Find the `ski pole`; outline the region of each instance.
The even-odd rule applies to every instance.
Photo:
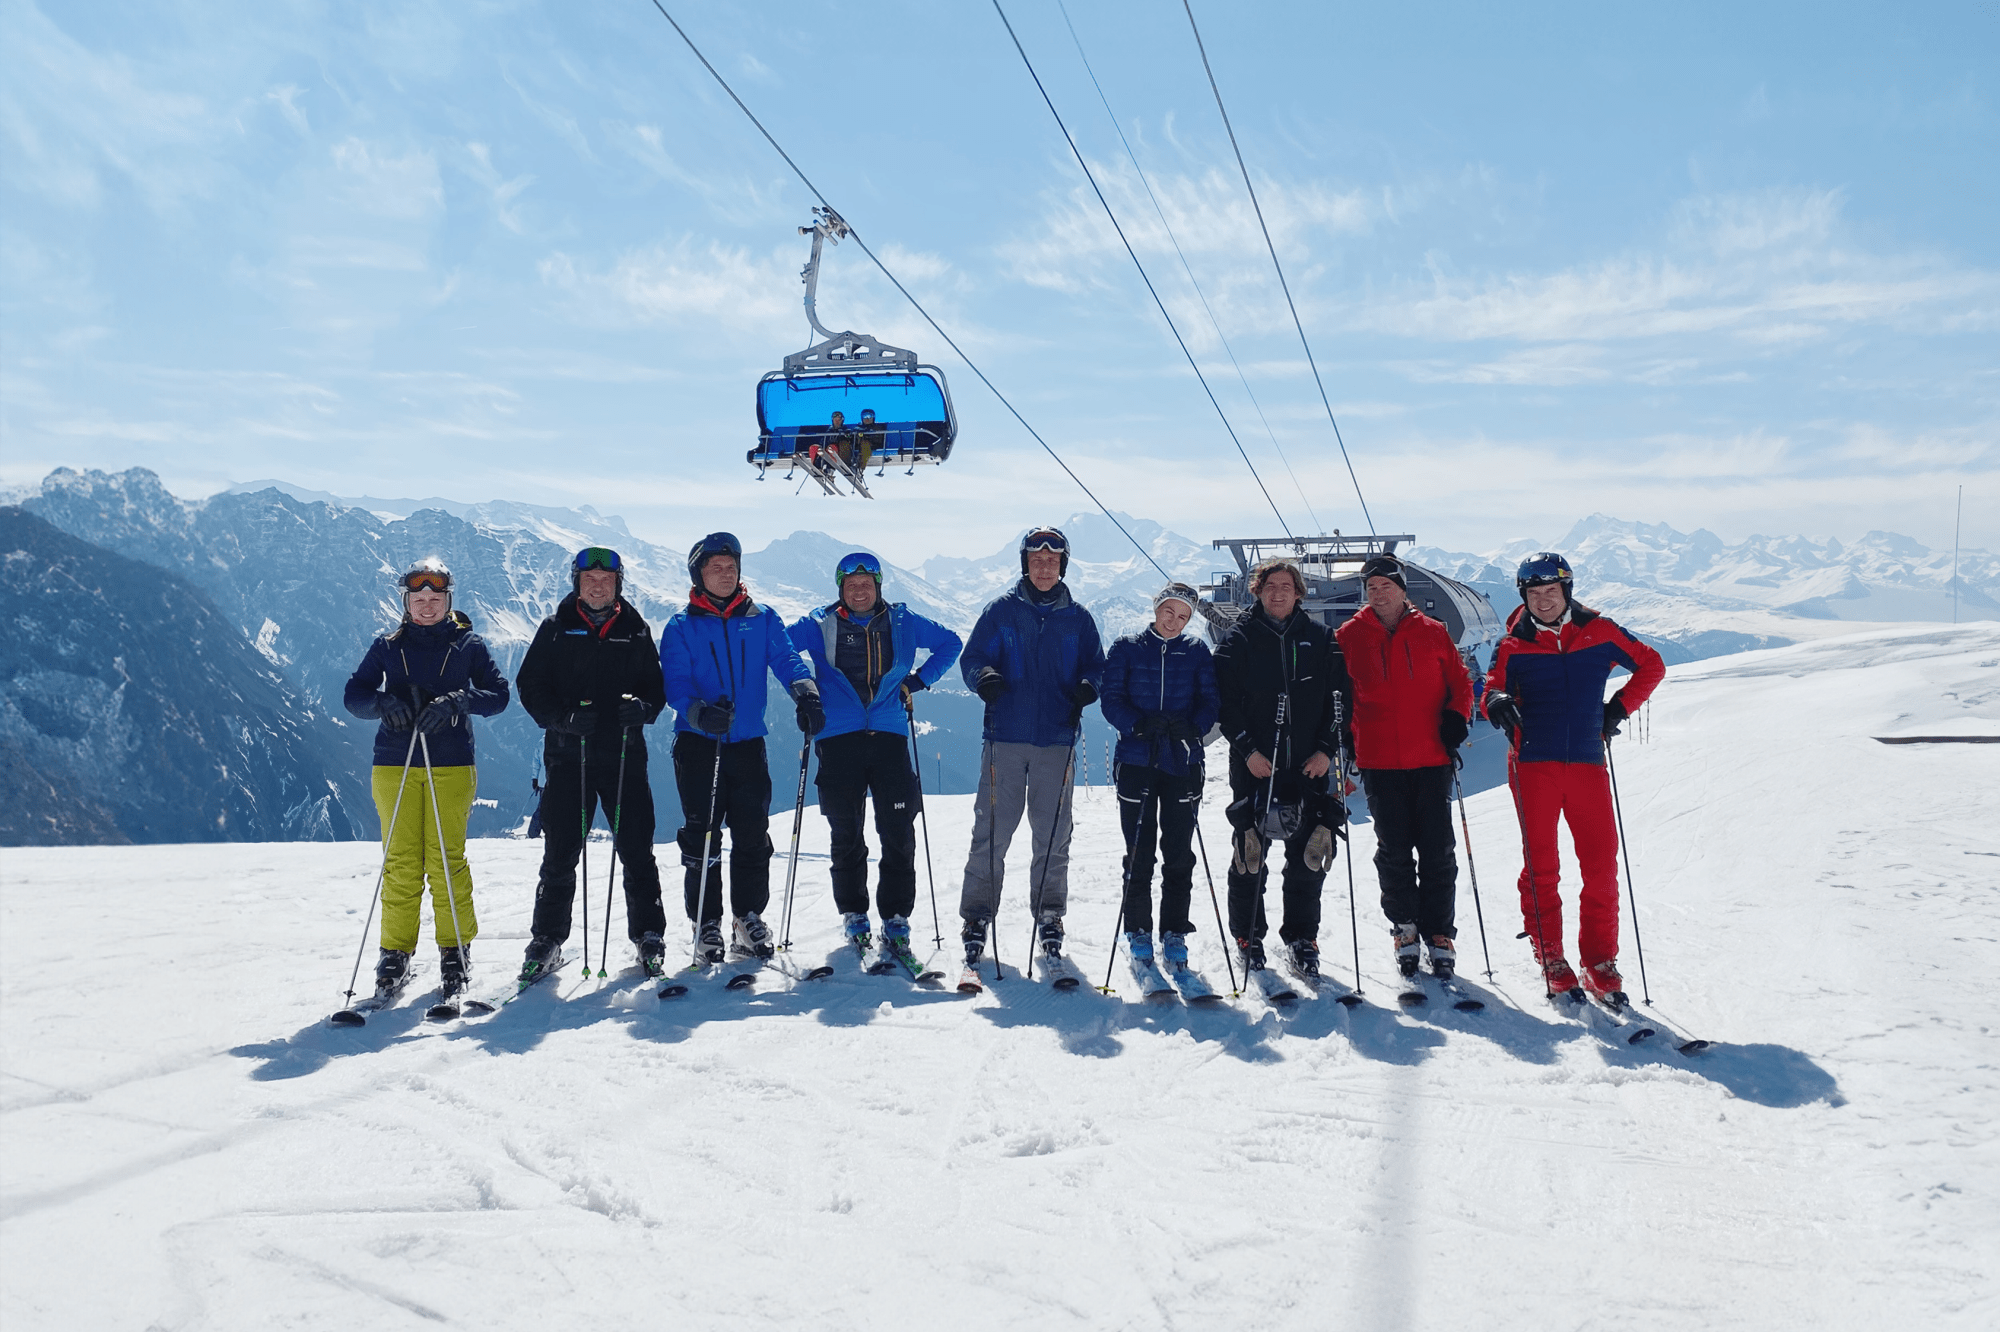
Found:
[[[607,977],[608,941],[612,913],[613,891],[621,856],[618,840],[622,816],[622,795],[630,727],[621,727],[620,755],[612,821],[613,838],[611,864],[607,874],[607,894],[604,912],[603,937],[600,952],[599,978]],[[587,880],[584,888],[587,895]]]
[[[1202,834],[1199,821],[1200,807],[1197,801],[1195,828],[1197,844],[1199,848],[1205,878],[1208,885],[1225,956],[1225,962],[1231,982],[1232,998],[1240,996],[1242,991],[1235,977],[1230,946],[1230,933],[1224,925],[1219,903],[1205,851],[1205,839]]]
[[[417,745],[418,735],[413,724],[411,738],[399,783],[397,796],[388,825],[383,835],[383,855],[369,905],[361,940],[349,986],[343,997],[351,1004],[356,993],[354,989],[372,928],[373,918],[385,880],[388,855]]]
[[[802,828],[804,802],[810,757],[811,736],[803,736],[802,741],[794,819],[789,852],[787,880],[782,915],[782,940],[780,947],[788,952],[791,945],[790,932],[799,847]]]
[[[449,861],[449,849],[446,843],[429,751],[427,737],[419,731],[418,737],[422,747],[429,800],[433,814],[447,893],[447,902],[453,925],[454,946],[460,953],[462,977],[468,971],[465,939],[456,905],[455,892]]]
[[[1364,991],[1359,959],[1358,936],[1358,919],[1354,875],[1354,849],[1351,820],[1346,807],[1347,781],[1345,770],[1345,752],[1336,740],[1333,768],[1337,800],[1342,812],[1342,824],[1346,834],[1347,852],[1345,856],[1350,905],[1350,925],[1354,964],[1355,988],[1352,995],[1340,997],[1340,1002],[1350,1007],[1361,1002]],[[1333,699],[1337,737],[1344,729],[1344,698],[1336,689]]]
[[[1539,901],[1539,894],[1529,841],[1529,833],[1526,821],[1523,794],[1518,784],[1518,766],[1511,736],[1508,760],[1510,793],[1517,813],[1517,823],[1521,831],[1524,867],[1530,888],[1531,901],[1535,917],[1534,952],[1544,978],[1545,997],[1552,1000],[1555,996],[1548,982],[1548,974],[1542,953],[1544,937],[1543,919]]]
[[[1495,976],[1491,965],[1477,880],[1476,867],[1470,840],[1469,825],[1459,772],[1454,768],[1453,781],[1461,820],[1462,834],[1466,849],[1467,861],[1475,903],[1483,954],[1486,964],[1485,976],[1490,980]]]
[[[716,827],[720,772],[722,761],[723,736],[713,737],[715,748],[708,813],[708,823],[704,830],[702,864],[696,916],[694,923],[690,969],[698,969],[700,934],[703,922],[710,866],[713,859],[719,859],[719,831]],[[713,841],[717,848],[715,855],[711,856],[710,848]]]
[[[986,923],[987,941],[993,952],[996,985],[1002,978],[1001,964],[997,950],[997,911],[1000,900],[1000,884],[996,855],[997,833],[997,762],[993,754],[993,742],[988,738],[986,745],[989,793],[989,886],[992,892],[992,909]]]
[[[1152,844],[1148,839],[1144,825],[1145,814],[1151,802],[1153,789],[1150,780],[1142,792],[1139,812],[1132,837],[1127,840],[1127,850],[1121,886],[1120,908],[1114,930],[1104,984],[1099,987],[1101,993],[1111,994],[1110,982],[1118,951],[1125,914],[1125,902],[1130,889],[1133,862],[1142,844],[1151,852]],[[1117,789],[1114,782],[1114,799]]]
[[[583,975],[589,975],[588,954],[588,905],[589,897],[588,838],[592,819],[587,754],[587,737],[579,734],[580,764],[580,805],[581,853],[580,891],[575,895],[581,898],[582,921]]]
[[[1031,933],[1028,954],[1032,964],[1040,921],[1042,899],[1049,870],[1057,851],[1056,836],[1061,831],[1065,812],[1070,806],[1077,740],[1074,734],[1066,758],[1066,763],[1058,793],[1056,815],[1049,831],[1049,840],[1043,855],[1042,872],[1031,891]],[[1069,839],[1065,836],[1061,849],[1066,859]]]
[[[1628,899],[1630,904],[1636,949],[1642,985],[1642,1001],[1650,1004],[1649,988],[1647,983],[1635,892],[1629,855],[1629,849],[1623,823],[1611,743],[1606,739],[1605,750],[1612,791],[1621,852],[1624,858]]]
[[[917,749],[913,698],[907,695],[904,700],[909,720],[909,737],[912,755],[912,769],[917,789],[918,811],[923,830],[927,874],[934,919],[934,946],[942,948],[941,921],[939,915],[935,887],[934,869],[928,836],[928,827],[921,773],[921,757]]]

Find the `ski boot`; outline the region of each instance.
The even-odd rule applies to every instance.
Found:
[[[1455,977],[1455,943],[1450,936],[1440,934],[1431,937],[1428,947],[1431,972],[1437,979],[1450,980]]]
[[[635,941],[641,967],[648,978],[657,979],[665,976],[665,945],[662,935],[656,931],[646,931]]]
[[[1542,960],[1541,966],[1545,982],[1545,991],[1551,999],[1568,995],[1579,985],[1578,977],[1564,957],[1558,955]]]
[[[850,912],[843,914],[843,926],[844,936],[848,944],[854,948],[857,954],[865,956],[873,944],[871,932],[870,919],[866,912]]]
[[[537,934],[532,936],[524,952],[524,959],[518,978],[519,983],[524,986],[534,983],[562,963],[561,941],[551,936]]]
[[[969,971],[977,968],[983,959],[988,928],[988,921],[967,919],[963,923],[961,935],[965,968]]]
[[[1289,964],[1293,972],[1309,983],[1317,985],[1321,979],[1319,968],[1319,949],[1316,941],[1300,940],[1289,943]]]
[[[727,949],[718,920],[704,921],[698,928],[696,951],[697,964],[705,966],[719,965],[726,959]]]
[[[1155,960],[1152,934],[1150,932],[1130,931],[1124,936],[1130,957],[1134,964],[1152,964]]]
[[[470,954],[469,943],[455,946],[440,946],[440,1004],[450,1004],[465,992],[469,984]]]
[[[409,981],[411,953],[399,950],[382,948],[379,953],[375,976],[376,986],[374,996],[378,1001],[387,1001],[399,994]]]
[[[1630,1002],[1622,987],[1622,977],[1614,959],[1609,959],[1586,967],[1582,974],[1582,985],[1590,996],[1611,1009],[1621,1010],[1628,1006]]]
[[[1265,970],[1267,963],[1262,940],[1238,938],[1237,944],[1242,965],[1246,973]]]
[[[912,950],[910,940],[910,926],[906,917],[896,916],[885,918],[882,923],[882,951],[892,957],[913,976],[920,970],[920,966]]]
[[[1169,966],[1187,966],[1189,959],[1186,934],[1174,932],[1163,932],[1160,940],[1162,957]]]
[[[1421,959],[1421,948],[1420,937],[1414,923],[1398,923],[1391,926],[1392,940],[1395,946],[1397,967],[1400,976],[1406,978],[1416,975]]]
[[[733,935],[736,948],[760,959],[768,959],[775,955],[775,943],[770,930],[756,912],[747,912],[733,921]]]
[[[1058,961],[1062,956],[1064,933],[1063,916],[1054,912],[1047,912],[1042,916],[1037,932],[1039,948],[1043,957],[1051,962]]]

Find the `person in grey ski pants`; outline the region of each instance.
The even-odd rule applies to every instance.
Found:
[[[960,913],[965,921],[991,921],[1000,901],[1007,851],[1024,813],[1028,818],[1033,848],[1029,885],[1031,910],[1037,919],[1048,913],[1065,914],[1067,897],[1067,870],[1072,827],[1073,748],[990,741],[984,748],[971,845],[963,880]]]

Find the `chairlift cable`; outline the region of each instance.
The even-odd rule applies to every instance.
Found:
[[[1271,237],[1215,78],[1191,8],[1191,0],[1182,0],[1202,61],[1255,212],[1317,386],[1355,489],[1364,518],[1372,532],[1375,528],[1339,428]]]
[[[1219,322],[1185,255],[1144,170],[1102,88],[1062,0],[1058,0],[1058,8],[1062,13],[1083,64],[1152,204],[1209,319],[1248,397],[1316,528],[1323,532],[1325,528],[1276,437]]]
[[[1061,117],[998,0],[992,0],[995,9],[1084,174],[1179,346],[1260,489],[1289,538],[1293,535],[1211,388],[1119,223],[1114,212]]]
[[[1153,567],[1170,582],[1172,577],[1029,423],[1000,390],[928,312],[848,223],[848,236],[991,392],[1017,421]],[[713,78],[762,135],[823,207],[832,208],[829,201],[736,93],[659,0],[651,1]]]

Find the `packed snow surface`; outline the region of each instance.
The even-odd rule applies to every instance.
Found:
[[[1140,1002],[1121,963],[1111,997],[1023,980],[1025,836],[1011,858],[1001,944],[1007,979],[975,998],[856,971],[796,984],[771,971],[746,995],[697,980],[689,997],[663,1004],[615,945],[610,979],[565,974],[486,1018],[427,1023],[417,994],[360,1030],[329,1028],[359,940],[375,868],[368,845],[257,845],[17,850],[5,853],[0,1317],[12,1332],[46,1328],[596,1327],[1248,1329],[1958,1327],[2000,1326],[2000,1086],[1993,991],[2000,913],[2000,752],[1985,744],[1879,745],[1873,735],[1978,729],[2000,718],[2000,628],[1984,625],[1877,632],[1676,667],[1654,701],[1647,738],[1615,749],[1659,1039],[1633,1048],[1543,1003],[1509,898],[1519,848],[1504,788],[1469,801],[1493,981],[1486,980],[1470,884],[1460,878],[1461,959],[1487,1010],[1398,1011],[1363,828],[1359,832],[1363,1007],[1313,997],[1283,1013],[1250,996],[1207,1010]],[[1118,848],[1113,801],[1102,787],[1078,792],[1071,952],[1099,980],[1116,911]],[[472,847],[482,917],[479,985],[499,994],[519,960],[540,844],[485,840]],[[822,821],[807,820],[791,961],[815,963],[837,952]],[[949,930],[972,798],[934,799],[928,832]],[[1329,879],[1323,940],[1330,974],[1352,981],[1343,865]],[[1226,990],[1206,889],[1197,878],[1198,963]],[[592,846],[594,959],[609,848]],[[1203,825],[1218,872],[1226,834],[1212,798]],[[1635,996],[1642,986],[1629,913],[1623,963]],[[1675,1052],[1676,1033],[1719,1043],[1694,1058]]]

